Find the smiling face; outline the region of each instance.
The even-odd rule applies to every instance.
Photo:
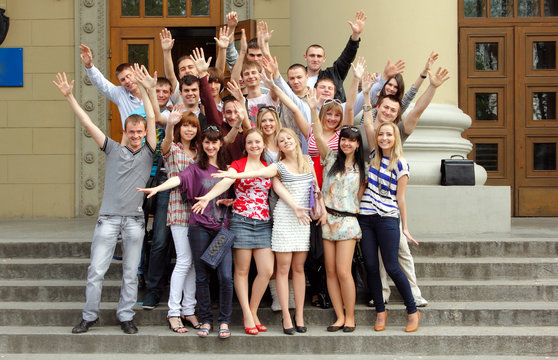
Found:
[[[341,139],[340,137],[339,147],[344,154],[347,155],[351,154],[355,152],[359,145],[358,141],[359,140],[342,137]]]
[[[225,103],[224,108],[224,118],[227,123],[228,124],[232,127],[234,127],[240,115],[239,115],[238,111],[237,111],[233,101],[229,101]]]
[[[215,159],[222,145],[220,140],[211,140],[207,138],[203,138],[205,139],[202,142],[202,146],[203,150],[210,159],[213,158]]]
[[[395,135],[393,127],[389,124],[379,125],[381,126],[377,129],[376,136],[376,140],[378,145],[382,150],[383,156],[388,156],[390,155],[395,143]]]
[[[324,126],[325,127],[330,130],[336,130],[340,123],[342,119],[341,117],[341,113],[333,109],[326,111],[325,117],[323,122]]]
[[[286,153],[294,151],[296,148],[296,141],[292,135],[287,132],[283,131],[281,132],[280,132],[277,138],[277,143],[278,147],[281,152]]]
[[[160,109],[164,109],[166,106],[170,98],[171,94],[171,92],[170,85],[166,84],[157,84],[156,87],[156,93],[158,104]]]
[[[146,128],[144,122],[130,122],[126,124],[126,128],[124,132],[125,136],[129,139],[129,146],[134,152],[142,147],[142,141],[146,134]]]
[[[221,84],[217,81],[213,81],[208,83],[211,90],[212,97],[216,98],[217,96],[218,98],[221,90]]]
[[[377,110],[376,119],[380,124],[388,122],[394,122],[398,117],[400,109],[400,103],[389,98],[383,98],[381,102],[377,106]]]
[[[272,111],[265,111],[264,109],[265,113],[261,116],[259,127],[263,134],[267,136],[271,136],[274,135],[277,129],[277,122],[275,117]]]
[[[196,82],[189,85],[185,84],[182,85],[181,92],[181,96],[183,100],[184,104],[187,108],[193,108],[198,106],[199,100],[199,84]]]
[[[396,79],[395,78],[391,78],[385,85],[385,91],[386,95],[394,95],[398,92],[399,86]]]
[[[193,75],[197,77],[198,73],[197,69],[193,60],[189,58],[184,58],[186,59],[181,60],[178,65],[179,79],[187,75]]]
[[[246,87],[250,88],[259,87],[260,85],[261,76],[259,71],[257,67],[248,67],[242,71],[242,80],[243,80]]]
[[[308,77],[306,70],[300,67],[296,67],[287,71],[288,78],[288,82],[292,89],[295,94],[300,95],[304,93],[306,89],[306,85]]]
[[[121,86],[122,86],[126,89],[131,92],[137,88],[136,84],[132,81],[135,79],[133,74],[131,68],[126,68],[117,74],[117,78]]]
[[[264,148],[264,141],[261,134],[257,131],[252,131],[246,136],[245,141],[245,148],[248,155],[259,158],[263,152]]]
[[[319,98],[327,99],[331,99],[334,97],[335,93],[335,85],[332,80],[328,79],[320,79],[315,88],[316,90],[316,96],[319,100]]]
[[[192,141],[195,137],[197,134],[197,128],[198,127],[193,124],[186,122],[184,122],[181,126],[180,131],[180,135],[182,140]]]
[[[319,47],[309,47],[304,57],[307,64],[307,67],[310,71],[315,72],[319,71],[326,59],[324,49]]]

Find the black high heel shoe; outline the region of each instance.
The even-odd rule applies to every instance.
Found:
[[[289,328],[285,328],[284,326],[284,322],[282,317],[282,325],[284,334],[290,335],[294,335],[295,333],[295,328],[293,327]]]
[[[297,326],[296,321],[296,320],[293,316],[293,323],[296,330],[296,332],[302,333],[306,333],[307,331],[307,327],[303,326]]]

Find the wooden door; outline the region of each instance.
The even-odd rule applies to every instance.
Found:
[[[542,27],[518,27],[516,33],[516,57],[520,60],[516,69],[517,73],[516,98],[517,107],[516,136],[516,156],[517,160],[516,189],[516,213],[520,216],[558,216],[558,166],[557,158],[558,136],[557,104],[558,90],[558,70],[557,66],[558,36],[558,26],[548,26]]]

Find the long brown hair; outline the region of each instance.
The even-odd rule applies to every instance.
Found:
[[[188,124],[192,125],[197,128],[195,137],[190,141],[189,149],[193,151],[197,150],[197,144],[199,140],[201,132],[199,121],[197,117],[194,113],[190,111],[185,111],[182,115],[180,122],[175,125],[173,132],[173,142],[177,143],[181,143],[181,128],[184,124]]]
[[[205,129],[202,133],[201,138],[199,142],[198,159],[198,165],[201,169],[206,170],[209,164],[209,158],[203,149],[203,142],[206,138],[210,141],[218,141],[222,144],[217,154],[217,163],[219,170],[227,171],[227,166],[225,158],[224,149],[224,145],[222,133],[218,130],[213,130],[214,125]]]

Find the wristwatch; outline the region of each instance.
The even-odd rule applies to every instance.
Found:
[[[368,105],[364,105],[363,107],[363,111],[365,112],[370,111],[372,110],[372,106]]]

